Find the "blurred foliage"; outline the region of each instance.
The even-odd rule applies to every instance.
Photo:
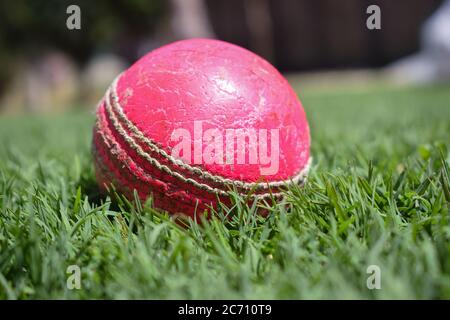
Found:
[[[120,46],[126,46],[135,40],[150,35],[167,10],[166,2],[159,0],[118,0],[113,2],[105,0],[90,1],[86,0],[14,0],[14,1],[0,1],[0,88],[11,70],[12,64],[17,56],[24,53],[33,54],[37,48],[56,48],[69,54],[79,62],[83,62],[95,51],[112,51],[119,52],[132,60],[133,51]],[[81,10],[81,30],[67,30],[66,21],[69,16],[66,12],[67,7],[73,4],[78,5]]]

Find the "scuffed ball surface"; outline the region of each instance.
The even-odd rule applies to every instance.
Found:
[[[286,182],[302,183],[310,161],[310,140],[308,124],[301,103],[284,77],[268,62],[247,50],[225,42],[215,40],[195,39],[176,42],[149,53],[120,75],[110,88],[101,102],[97,111],[97,122],[94,130],[93,147],[98,182],[102,187],[113,183],[118,190],[130,196],[135,189],[143,200],[152,194],[155,206],[173,213],[183,213],[191,216],[217,204],[217,198],[227,203],[227,191],[234,186],[243,195],[253,190],[253,197],[268,198],[271,193],[279,197],[281,188]],[[181,136],[190,138],[189,150],[185,148],[179,153]],[[212,150],[210,145],[223,147]]]

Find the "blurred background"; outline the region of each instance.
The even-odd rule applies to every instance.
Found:
[[[264,57],[300,86],[318,85],[329,86],[344,83],[360,84],[374,81],[392,84],[423,84],[447,81],[450,77],[450,0],[318,0],[137,0],[97,1],[79,0],[16,0],[0,2],[0,114],[31,112],[54,112],[82,106],[92,110],[114,77],[148,51],[175,40],[197,37],[215,38],[231,42],[249,49]],[[370,5],[377,5],[381,10],[381,29],[368,30],[366,23],[370,15],[366,11]],[[66,11],[71,4],[80,7],[80,29],[69,30],[67,20],[71,14]]]

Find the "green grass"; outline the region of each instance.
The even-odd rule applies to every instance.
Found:
[[[301,96],[311,125],[314,162],[309,182],[303,189],[293,188],[287,192],[285,202],[270,208],[268,218],[254,216],[254,206],[248,206],[239,198],[231,211],[232,221],[225,223],[220,217],[185,230],[154,211],[149,203],[134,203],[102,197],[96,188],[90,154],[90,144],[93,115],[75,113],[56,116],[21,116],[0,118],[0,298],[34,299],[39,298],[279,298],[283,299],[312,298],[450,298],[450,152],[450,86],[439,87],[317,92],[304,92]],[[68,265],[78,265],[81,269],[81,290],[69,290],[66,285]],[[368,265],[379,265],[381,272],[381,290],[369,290],[366,285]]]

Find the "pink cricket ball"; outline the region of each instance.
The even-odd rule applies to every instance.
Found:
[[[308,124],[302,105],[288,82],[271,64],[248,50],[222,41],[202,39],[192,39],[169,44],[147,54],[118,77],[113,83],[98,106],[96,123],[93,136],[93,150],[97,179],[101,189],[113,184],[117,190],[129,197],[136,191],[143,201],[152,195],[155,207],[163,209],[173,214],[180,213],[193,217],[212,207],[216,207],[219,200],[229,204],[229,191],[234,190],[243,195],[251,194],[250,199],[271,199],[282,196],[282,187],[289,183],[302,183],[306,176],[310,161],[310,137]]]

